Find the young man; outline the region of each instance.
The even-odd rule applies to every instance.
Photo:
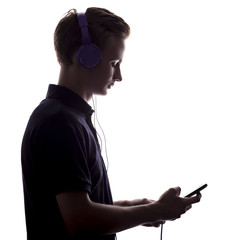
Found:
[[[119,17],[104,8],[88,8],[85,14],[77,14],[76,10],[70,10],[59,23],[55,30],[54,41],[57,57],[61,67],[58,85],[49,85],[47,96],[33,112],[27,125],[22,144],[22,164],[26,220],[28,240],[38,240],[97,239],[114,239],[117,232],[140,225],[157,226],[164,221],[177,219],[190,208],[192,204],[200,201],[200,195],[190,198],[180,198],[180,187],[168,189],[157,201],[142,199],[130,201],[121,201],[113,202],[107,174],[104,163],[102,159],[96,131],[91,121],[92,109],[88,103],[93,94],[106,95],[108,90],[117,82],[122,80],[120,65],[123,58],[124,46],[124,41],[128,37],[130,30],[129,26]]]

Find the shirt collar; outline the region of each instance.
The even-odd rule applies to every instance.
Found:
[[[55,98],[60,99],[63,103],[72,107],[83,113],[87,116],[91,116],[93,112],[94,112],[92,108],[80,95],[69,89],[65,87],[59,85],[49,84],[48,90],[46,98]]]

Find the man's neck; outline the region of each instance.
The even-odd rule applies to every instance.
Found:
[[[86,74],[83,74],[85,73],[78,70],[77,72],[75,68],[76,67],[69,66],[71,67],[61,67],[60,73],[59,76],[58,85],[63,86],[73,91],[78,94],[87,102],[91,99],[92,94],[90,89],[91,89],[90,83],[87,78]]]

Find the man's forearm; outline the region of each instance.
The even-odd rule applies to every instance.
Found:
[[[100,204],[92,202],[90,207],[84,216],[83,221],[79,221],[80,231],[88,231],[103,235],[108,234],[119,232],[146,223],[153,222],[159,220],[157,216],[155,216],[154,212],[154,208],[152,204],[140,205],[142,206],[124,207],[116,206]]]
[[[117,206],[125,207],[134,206],[142,205],[154,202],[153,200],[150,200],[146,198],[141,199],[127,200],[114,201],[114,205]]]

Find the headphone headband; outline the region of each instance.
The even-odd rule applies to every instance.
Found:
[[[99,62],[101,60],[102,56],[101,52],[98,46],[92,43],[92,40],[89,34],[88,27],[88,23],[86,17],[87,16],[83,13],[78,13],[77,16],[79,26],[81,30],[82,36],[82,45],[78,50],[76,55],[78,63],[82,65],[87,68],[92,68],[96,66]]]
[[[91,37],[90,37],[88,29],[88,23],[86,17],[84,13],[78,13],[77,15],[79,27],[80,27],[82,35],[82,42],[84,45],[92,43]]]

